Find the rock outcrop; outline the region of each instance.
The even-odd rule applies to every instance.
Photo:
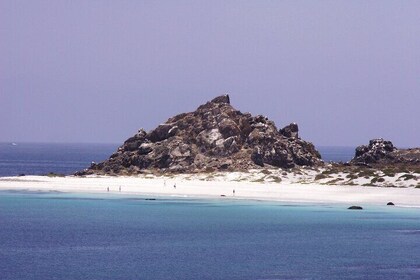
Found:
[[[353,210],[363,210],[363,207],[359,206],[351,206],[346,209]]]
[[[381,138],[379,139],[374,139],[369,141],[369,145],[364,145],[356,147],[355,156],[350,163],[358,165],[393,164],[406,164],[415,165],[420,164],[420,148],[408,149],[397,149],[391,141],[387,141]]]
[[[391,141],[387,141],[383,139],[374,139],[369,141],[369,145],[362,145],[357,147],[355,152],[355,156],[352,161],[354,163],[367,164],[376,163],[382,160],[387,160],[393,159],[392,152],[396,150],[394,146]]]
[[[321,157],[314,145],[299,138],[297,124],[293,123],[280,130],[276,128],[274,122],[261,115],[253,116],[248,113],[242,113],[231,106],[229,95],[220,96],[201,106],[194,112],[180,114],[167,120],[167,122],[148,132],[141,129],[132,137],[126,140],[109,159],[98,164],[92,164],[90,168],[77,173],[77,175],[96,174],[134,174],[143,172],[147,170],[159,172],[202,172],[220,170],[245,170],[269,165],[275,167],[288,168],[305,165],[310,166],[322,164]]]

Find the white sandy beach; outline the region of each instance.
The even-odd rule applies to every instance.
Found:
[[[277,201],[299,203],[310,203],[331,204],[335,203],[362,206],[366,204],[384,205],[391,200],[396,206],[411,207],[420,207],[420,189],[411,187],[403,188],[389,188],[381,187],[326,185],[311,183],[304,183],[282,182],[278,183],[268,182],[252,182],[237,180],[237,176],[230,174],[215,179],[209,178],[205,180],[198,175],[194,175],[189,177],[182,175],[171,177],[157,177],[149,175],[134,177],[119,177],[103,176],[81,177],[68,176],[64,177],[31,176],[17,177],[0,177],[0,190],[54,191],[80,193],[107,193],[116,194],[120,194],[119,189],[121,185],[121,194],[127,195],[162,196],[201,198],[217,198],[224,199],[223,195],[227,198]]]

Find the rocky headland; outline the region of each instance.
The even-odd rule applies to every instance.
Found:
[[[374,166],[381,167],[379,166],[396,165],[411,165],[415,166],[420,165],[420,148],[404,149],[399,149],[394,146],[392,142],[381,138],[377,139],[370,140],[368,145],[362,145],[357,147],[356,149],[354,158],[352,159],[350,163],[355,165]]]
[[[325,165],[323,169],[319,169],[317,174],[313,174],[315,181],[322,184],[336,185],[356,185],[380,187],[413,187],[420,188],[420,148],[403,149],[399,149],[394,146],[392,142],[381,138],[370,140],[368,145],[364,145],[358,146],[355,150],[355,154],[352,160],[346,163],[330,163]]]
[[[228,95],[222,95],[200,106],[193,112],[183,113],[170,118],[164,123],[149,132],[141,129],[132,137],[126,140],[110,158],[100,163],[94,163],[87,169],[77,173],[76,175],[87,175],[91,174],[108,175],[131,175],[150,172],[155,173],[197,173],[219,171],[245,171],[250,169],[273,168],[281,168],[288,169],[300,166],[319,166],[323,164],[319,153],[312,143],[302,140],[299,136],[298,124],[293,123],[281,129],[277,128],[274,122],[261,115],[253,116],[249,113],[243,113],[237,110],[232,106]]]

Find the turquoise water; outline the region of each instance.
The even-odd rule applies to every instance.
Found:
[[[420,279],[420,210],[391,207],[373,207],[366,205],[363,211],[346,211],[345,206],[287,205],[279,203],[243,201],[169,199],[159,198],[153,201],[138,197],[96,195],[98,196],[54,193],[30,193],[0,192],[0,279],[7,279]]]

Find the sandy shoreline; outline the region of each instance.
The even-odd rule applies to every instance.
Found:
[[[82,193],[109,193],[118,193],[121,185],[121,193],[129,195],[166,196],[204,198],[219,198],[223,195],[227,198],[277,201],[299,203],[312,203],[329,204],[333,203],[355,205],[362,205],[366,204],[383,205],[390,201],[398,206],[409,207],[420,207],[420,188],[393,188],[358,186],[325,185],[313,183],[292,183],[282,182],[278,183],[235,181],[228,178],[224,180],[202,180],[202,178],[193,178],[180,175],[173,177],[154,177],[150,178],[146,176],[138,177],[76,177],[72,176],[60,177],[35,176],[13,177],[0,177],[0,190],[52,191]]]

